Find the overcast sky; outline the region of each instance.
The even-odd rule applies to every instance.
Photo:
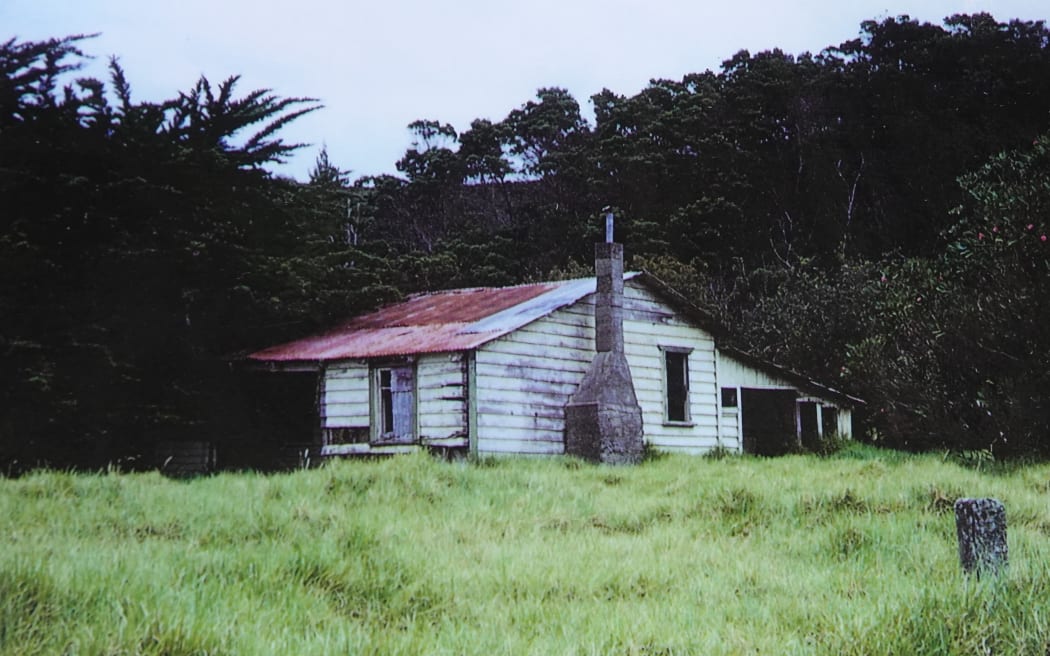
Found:
[[[999,19],[1050,19],[1047,0],[719,0],[515,0],[329,0],[177,0],[0,0],[0,39],[36,40],[79,33],[102,33],[83,47],[98,58],[86,74],[104,78],[107,56],[118,55],[138,100],[158,100],[175,96],[203,75],[216,83],[235,73],[241,75],[240,92],[269,87],[282,96],[318,97],[326,107],[297,121],[282,132],[286,140],[313,143],[277,171],[304,180],[323,143],[335,165],[359,175],[396,172],[394,165],[411,142],[406,125],[417,118],[447,121],[462,132],[474,118],[499,119],[532,98],[539,87],[566,87],[590,115],[589,97],[603,88],[633,96],[653,78],[679,79],[688,73],[715,69],[741,48],[755,52],[778,47],[790,53],[815,52],[858,36],[860,21],[904,14],[937,24],[951,14],[987,11]]]

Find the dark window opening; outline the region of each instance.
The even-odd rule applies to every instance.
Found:
[[[667,420],[673,422],[689,422],[688,381],[688,352],[670,351],[665,351],[666,392]]]
[[[737,388],[732,387],[721,388],[721,403],[723,408],[736,408],[738,405]]]

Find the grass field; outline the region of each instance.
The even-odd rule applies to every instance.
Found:
[[[778,459],[665,457],[631,468],[596,467],[569,460],[510,460],[463,464],[412,456],[379,461],[337,462],[325,468],[282,475],[229,474],[178,482],[152,474],[75,475],[47,472],[0,482],[0,654],[1046,654],[1050,639],[1050,464],[979,471],[937,456],[905,456],[858,446],[830,459],[796,455]],[[959,571],[952,504],[959,496],[994,496],[1005,502],[1009,522],[1010,568],[1001,579],[968,580]]]

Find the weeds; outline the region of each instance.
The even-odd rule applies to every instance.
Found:
[[[660,457],[637,467],[600,467],[574,459],[481,461],[468,465],[421,457],[343,463],[287,475],[227,474],[175,482],[153,474],[76,475],[42,471],[0,483],[0,529],[7,538],[0,559],[0,654],[104,653],[167,654],[253,653],[680,654],[1044,653],[1050,641],[1050,484],[1050,466],[1036,464],[991,472],[935,456],[910,456],[850,444],[830,457],[795,455],[777,459]],[[997,496],[1008,508],[1011,566],[997,584],[970,581],[959,572],[950,507],[957,496]]]

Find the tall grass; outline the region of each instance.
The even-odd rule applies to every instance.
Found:
[[[502,654],[871,654],[876,653],[1045,654],[1050,643],[1050,465],[1038,465],[982,472],[936,456],[913,457],[855,447],[832,459],[792,456],[778,459],[666,457],[632,468],[595,467],[570,460],[500,460],[466,465],[413,456],[380,461],[337,462],[323,469],[276,476],[228,474],[188,481],[167,480],[157,475],[76,475],[46,472],[0,483],[0,517],[6,542],[0,554],[0,654]],[[958,496],[996,496],[1008,507],[1011,565],[999,580],[969,580],[959,572],[951,506]]]

